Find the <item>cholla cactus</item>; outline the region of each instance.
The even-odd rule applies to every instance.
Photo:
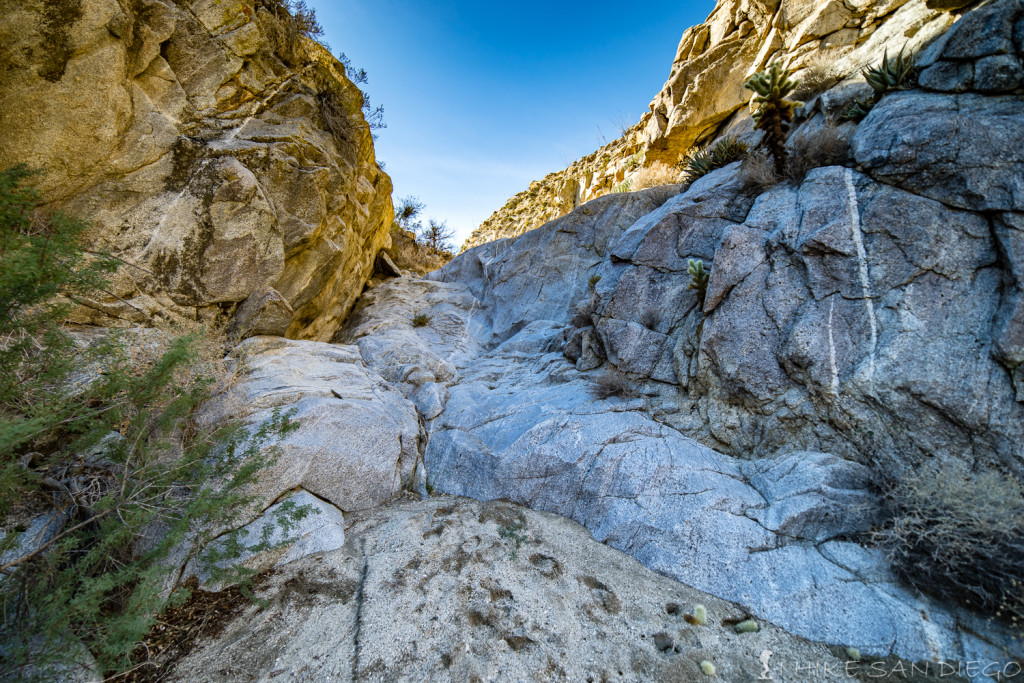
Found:
[[[785,98],[799,86],[799,81],[791,79],[791,71],[782,67],[781,63],[773,62],[767,70],[756,73],[746,81],[745,87],[756,93],[754,103],[759,105],[753,115],[755,127],[763,132],[761,145],[770,153],[774,160],[776,171],[781,175],[785,170],[787,155],[785,144],[787,136],[792,124],[795,110],[804,104]]]
[[[698,260],[688,259],[688,272],[691,276],[690,289],[696,290],[699,302],[703,303],[705,297],[710,274],[705,268],[703,261],[699,259]]]
[[[707,612],[705,606],[701,604],[695,606],[692,614],[688,614],[684,615],[684,620],[691,625],[702,626],[707,624]]]

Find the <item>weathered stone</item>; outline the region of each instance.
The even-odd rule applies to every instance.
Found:
[[[375,265],[377,271],[393,277],[401,277],[402,273],[384,250],[378,253]]]
[[[919,84],[925,89],[942,92],[955,93],[965,92],[971,89],[974,84],[974,62],[959,62],[939,61],[924,70],[919,77]]]
[[[1024,84],[1024,69],[1019,58],[1012,54],[986,57],[978,60],[975,64],[975,85],[978,91],[986,93],[1003,93],[1015,91]]]
[[[355,347],[291,341],[274,337],[254,337],[241,344],[234,353],[244,359],[247,373],[234,389],[205,408],[207,421],[237,417],[256,427],[270,419],[275,412],[290,412],[299,426],[275,443],[280,452],[275,465],[261,473],[252,491],[264,508],[286,492],[300,487],[346,512],[373,507],[390,501],[413,482],[419,459],[419,427],[414,406],[364,365]]]
[[[88,243],[139,267],[123,269],[116,295],[85,301],[73,319],[94,324],[152,323],[155,318],[216,318],[225,304],[241,302],[255,292],[275,288],[292,309],[287,336],[329,340],[350,311],[372,271],[375,254],[389,243],[391,181],[375,163],[370,132],[360,110],[362,96],[327,50],[281,25],[283,21],[248,0],[203,0],[188,4],[144,0],[126,5],[115,0],[86,0],[60,4],[66,11],[51,31],[48,4],[5,1],[0,5],[0,132],[0,168],[22,163],[48,170],[38,185],[48,208],[63,209],[92,221]],[[353,112],[333,126],[347,129],[344,141],[328,131],[318,94],[334,97],[336,112]]]
[[[761,460],[744,463],[741,467],[751,486],[763,496],[769,505],[765,508],[754,508],[747,514],[772,531],[785,536],[821,542],[835,537],[837,526],[836,514],[845,516],[840,525],[848,532],[868,531],[877,520],[875,503],[868,491],[872,478],[871,471],[865,467],[828,454],[802,452],[769,460]]]
[[[256,336],[283,336],[290,325],[293,314],[293,310],[286,300],[275,289],[269,289],[253,293],[244,301],[236,312],[229,330],[231,334],[240,339]]]
[[[844,656],[823,644],[807,642],[765,622],[757,633],[737,634],[729,623],[747,616],[742,608],[656,574],[619,552],[593,540],[585,529],[568,520],[501,501],[486,503],[441,495],[424,501],[404,501],[373,511],[347,516],[346,548],[281,567],[256,591],[269,607],[248,606],[227,622],[221,635],[196,643],[191,653],[177,665],[169,680],[274,680],[286,678],[360,680],[384,675],[394,681],[474,680],[564,680],[681,681],[700,679],[699,661],[714,660],[720,680],[753,680],[761,673],[763,652],[770,652],[774,680],[795,683],[807,680],[797,667],[809,661],[841,670]],[[683,616],[702,603],[709,616],[706,626],[689,626]]]
[[[212,572],[237,567],[259,573],[275,566],[279,567],[305,558],[341,549],[345,544],[344,517],[340,510],[305,491],[300,491],[265,510],[257,519],[241,528],[237,540],[244,548],[252,548],[265,543],[271,546],[269,550],[259,551],[245,550],[238,558],[206,564],[202,556],[189,563],[182,572],[181,581],[194,575],[199,579],[201,587],[208,590],[222,587],[222,582],[214,577]],[[205,551],[222,555],[227,548],[224,541],[215,541]],[[303,510],[305,516],[297,521],[289,521],[288,515],[299,509]]]
[[[1024,99],[1015,96],[987,97],[971,94],[951,96],[907,91],[886,97],[875,107],[858,129],[853,140],[853,151],[857,162],[874,177],[959,208],[977,210],[1024,211],[1024,150],[1015,141],[1024,137]]]
[[[975,0],[926,0],[926,5],[929,9],[933,9],[947,11],[952,11],[957,10],[972,4]]]
[[[1001,0],[986,4],[972,12],[967,13],[952,29],[942,56],[947,59],[974,59],[991,55],[1012,54],[1014,50],[1013,36],[1014,22],[1024,10],[1024,3],[1020,0]]]
[[[996,223],[995,233],[1001,248],[1001,252],[1007,259],[1010,272],[1005,290],[1001,313],[996,325],[995,340],[996,357],[1011,369],[1018,369],[1024,362],[1024,216],[1018,213],[1003,215]]]

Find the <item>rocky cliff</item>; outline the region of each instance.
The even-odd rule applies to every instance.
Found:
[[[921,86],[885,95],[863,121],[833,125],[831,114],[859,94],[856,86],[826,87],[793,131],[794,156],[807,162],[806,173],[767,182],[737,163],[715,170],[688,186],[670,185],[600,197],[533,231],[474,247],[424,278],[395,277],[369,287],[331,343],[256,335],[231,352],[245,367],[237,383],[202,409],[202,421],[236,417],[256,427],[285,409],[296,422],[254,490],[258,504],[237,520],[255,538],[271,537],[282,545],[244,557],[269,608],[243,607],[175,666],[177,679],[294,678],[445,680],[449,678],[690,680],[716,669],[723,680],[750,680],[770,665],[775,680],[805,681],[837,666],[868,679],[910,669],[894,656],[924,663],[939,681],[953,679],[939,662],[974,662],[965,677],[981,682],[993,666],[1019,676],[1021,630],[953,594],[917,590],[872,534],[893,519],[880,485],[922,471],[1006,485],[1024,476],[1024,150],[1024,0],[1003,0],[976,6],[918,56]],[[222,588],[182,548],[170,581]],[[1002,493],[946,490],[972,516],[1001,507]],[[274,532],[273,517],[288,502],[316,510],[284,532]],[[711,271],[705,294],[694,288],[688,261],[700,259]],[[806,151],[826,142],[840,152],[827,161]],[[965,558],[990,550],[991,538],[976,538]],[[1016,508],[1005,533],[1024,535]],[[751,618],[760,630],[738,633],[734,623]],[[698,599],[710,612],[707,624],[693,618]],[[1003,562],[1004,575],[1019,583],[1020,567]]]
[[[842,81],[852,85],[862,80],[859,70],[880,60],[884,52],[914,51],[944,32],[961,14],[979,2],[922,0],[727,0],[718,4],[705,23],[688,29],[681,38],[667,82],[650,104],[650,111],[624,136],[556,173],[552,173],[509,200],[467,239],[464,250],[494,239],[516,236],[572,211],[582,203],[611,192],[640,169],[657,164],[677,165],[688,153],[723,132],[750,133],[748,104],[753,93],[742,87],[748,76],[779,59],[807,83],[802,95],[805,99]]]
[[[240,309],[248,330],[307,339],[329,340],[350,310],[372,270],[377,251],[388,245],[392,217],[391,182],[375,162],[371,133],[361,111],[362,96],[327,50],[302,35],[300,28],[277,0],[49,0],[36,2],[0,1],[0,167],[23,163],[46,171],[37,183],[48,205],[92,220],[92,247],[110,251],[126,263],[108,297],[83,303],[74,320],[107,324],[151,324],[158,318],[208,318]]]

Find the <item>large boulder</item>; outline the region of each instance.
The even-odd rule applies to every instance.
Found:
[[[302,488],[345,512],[378,506],[395,498],[403,489],[412,487],[420,461],[419,426],[414,406],[375,372],[365,366],[356,347],[331,345],[317,342],[291,341],[275,337],[253,337],[239,345],[232,353],[244,367],[244,374],[235,387],[204,408],[204,420],[240,419],[255,429],[271,419],[275,413],[288,415],[298,426],[273,444],[280,451],[275,464],[259,475],[254,492],[266,507],[291,490]]]
[[[847,666],[844,651],[800,639],[764,622],[756,632],[738,633],[732,625],[748,616],[740,607],[660,576],[619,552],[593,540],[585,529],[566,519],[505,502],[484,503],[442,495],[425,501],[405,500],[380,509],[351,515],[344,548],[279,568],[256,592],[269,606],[245,605],[227,620],[221,633],[202,642],[173,668],[169,680],[359,680],[383,678],[396,681],[453,680],[699,680],[701,662],[711,662],[722,680],[754,680],[768,665],[775,681],[805,681],[808,661],[837,670]],[[694,627],[684,619],[700,603],[707,609],[707,625]],[[848,665],[867,672],[871,661]]]
[[[159,318],[214,318],[252,296],[274,289],[282,297],[287,321],[274,320],[273,330],[295,338],[330,340],[372,273],[375,255],[390,243],[391,183],[375,162],[372,137],[361,111],[363,96],[326,49],[299,34],[290,18],[262,0],[198,0],[189,4],[158,0],[73,0],[48,4],[1,0],[0,9],[0,168],[22,163],[46,170],[38,185],[48,208],[62,209],[92,221],[88,244],[126,261],[108,294],[83,303],[72,318],[77,322],[109,324],[151,324]]]

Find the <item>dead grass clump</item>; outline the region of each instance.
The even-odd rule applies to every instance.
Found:
[[[999,618],[1024,633],[1024,485],[1012,475],[995,472],[968,475],[948,467],[919,470],[889,485],[887,497],[892,524],[876,536],[888,550],[894,569],[908,583],[925,592],[964,604],[973,609]]]
[[[836,50],[827,50],[817,53],[808,60],[805,67],[797,73],[799,84],[793,95],[793,99],[806,102],[834,87],[844,80],[846,74],[839,70],[837,66],[839,55]]]
[[[593,384],[588,387],[588,392],[593,398],[602,400],[614,397],[628,398],[635,395],[631,382],[625,374],[615,369],[609,369],[597,376]]]
[[[630,186],[630,191],[636,191],[653,187],[680,183],[680,175],[678,171],[663,163],[659,162],[647,167],[642,168],[632,176]]]
[[[391,229],[392,245],[387,252],[398,269],[411,271],[419,276],[441,268],[454,258],[452,252],[439,249],[433,249],[429,246],[421,243],[416,239],[415,233],[404,229],[394,223]]]
[[[810,169],[834,165],[839,165],[848,161],[850,151],[849,140],[835,126],[825,125],[812,135],[796,137],[786,170],[787,177],[801,183]]]
[[[764,151],[757,151],[749,154],[743,161],[740,172],[740,178],[745,187],[757,193],[761,193],[782,182],[783,178],[776,172],[774,163]]]

